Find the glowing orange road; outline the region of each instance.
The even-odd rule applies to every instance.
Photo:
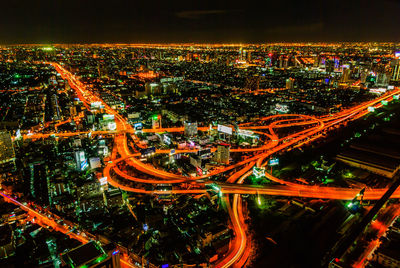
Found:
[[[132,154],[129,150],[124,132],[134,133],[132,127],[116,112],[89,91],[73,75],[57,64],[53,64],[62,77],[68,80],[72,88],[76,90],[79,97],[87,107],[93,101],[101,101],[108,113],[114,115],[117,126],[115,145],[120,156],[120,159],[112,159],[113,163],[108,164],[104,170],[104,174],[108,179],[108,183],[123,190],[137,193],[152,194],[201,194],[207,191],[204,186],[206,182],[196,183],[201,187],[197,189],[174,189],[170,191],[158,191],[148,190],[138,187],[137,183],[150,183],[155,184],[164,182],[179,183],[204,179],[239,167],[249,163],[246,167],[231,176],[228,182],[233,182],[240,176],[238,184],[228,183],[217,183],[223,194],[234,194],[233,198],[232,207],[228,206],[228,210],[235,233],[235,239],[230,253],[218,263],[218,267],[228,267],[232,265],[243,265],[249,254],[249,250],[245,250],[247,241],[244,229],[244,222],[242,211],[240,194],[259,194],[281,196],[294,196],[312,198],[352,200],[360,189],[354,189],[335,187],[310,186],[284,181],[267,174],[268,178],[283,185],[257,187],[249,185],[240,185],[249,174],[253,173],[249,170],[257,161],[257,166],[264,166],[268,163],[264,161],[273,154],[289,149],[293,146],[300,146],[320,136],[322,132],[341,125],[349,121],[358,119],[368,113],[368,106],[381,107],[380,100],[391,100],[392,96],[400,93],[399,88],[387,93],[378,98],[331,115],[318,118],[310,116],[293,114],[268,116],[259,120],[262,125],[252,125],[251,123],[241,124],[242,129],[263,130],[268,130],[270,140],[260,147],[247,149],[233,148],[236,152],[260,151],[260,153],[240,162],[202,176],[191,178],[158,169],[135,158],[136,154]],[[158,179],[142,179],[134,177],[119,169],[117,164],[124,162],[140,172]],[[280,138],[275,134],[275,129],[287,127],[306,127],[311,127]],[[364,199],[378,200],[387,189],[381,189],[367,189],[364,194]],[[144,129],[143,132],[183,132],[184,128],[163,128],[161,129]],[[396,191],[392,197],[400,198],[400,191]],[[158,150],[157,153],[168,153],[168,150]],[[200,130],[207,131],[208,127],[201,127]],[[118,176],[111,176],[113,171]],[[182,152],[192,152],[184,149]],[[138,140],[134,136],[134,141]]]
[[[82,243],[86,243],[89,241],[88,237],[87,237],[83,235],[79,235],[71,231],[69,228],[59,224],[53,219],[46,216],[46,215],[42,214],[31,208],[21,203],[15,199],[6,194],[0,191],[0,195],[7,201],[14,204],[19,207],[30,215],[37,219],[37,223],[41,225],[48,226],[55,230],[63,233],[74,239],[78,240]]]
[[[377,230],[377,238],[369,243],[367,247],[365,248],[363,252],[359,257],[357,261],[351,266],[355,268],[360,268],[365,267],[365,262],[370,255],[380,244],[380,238],[382,237],[389,227],[398,216],[400,216],[400,205],[396,204],[389,208],[395,210],[391,212],[391,216],[387,222],[383,222],[376,220],[371,223],[371,227]]]
[[[216,267],[222,267],[227,268],[232,266],[239,268],[243,266],[247,259],[250,254],[250,246],[245,247],[247,243],[249,245],[250,241],[247,237],[245,231],[246,227],[245,226],[242,205],[241,195],[237,194],[233,195],[232,209],[230,209],[229,198],[225,196],[225,199],[228,205],[228,210],[235,234],[235,239],[232,244],[231,251],[227,255],[227,256],[217,263]],[[241,176],[237,183],[242,184],[245,179],[252,174],[252,171],[248,171],[246,167],[240,171],[242,173],[246,171],[246,173]],[[227,180],[234,181],[235,177],[232,176]]]

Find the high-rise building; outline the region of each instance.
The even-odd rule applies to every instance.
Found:
[[[184,125],[184,135],[187,137],[192,137],[197,135],[198,130],[198,126],[197,122],[186,122],[185,120]]]
[[[37,161],[33,163],[29,164],[30,180],[30,192],[37,202],[41,204],[48,205],[49,203],[49,196],[48,192],[49,184],[49,180],[47,172],[47,167],[44,161],[42,159],[41,161]]]
[[[290,90],[294,88],[294,79],[292,78],[288,78],[286,81],[286,89],[289,89]]]
[[[229,144],[221,143],[217,145],[217,150],[214,155],[214,161],[220,163],[229,164],[230,152],[230,146]]]
[[[246,89],[251,90],[251,91],[260,89],[259,88],[260,78],[258,75],[254,75],[256,76],[251,76],[246,78],[245,90]]]
[[[117,268],[121,268],[120,261],[120,255],[119,250],[112,250],[107,253],[100,245],[93,241],[87,243],[71,250],[61,255],[61,259],[63,263],[66,267],[80,267]]]
[[[153,129],[157,129],[161,128],[162,124],[161,126],[161,114],[157,115],[152,116],[152,127]]]
[[[0,165],[7,164],[15,161],[15,153],[10,133],[7,131],[1,131],[0,134]]]
[[[350,79],[350,75],[351,71],[349,68],[345,68],[344,70],[343,68],[343,72],[342,74],[341,81],[339,82],[343,83],[347,83]]]
[[[75,151],[75,155],[76,165],[77,170],[85,170],[89,165],[87,160],[85,156],[85,152],[83,151]]]
[[[395,59],[397,60],[392,61],[392,80],[395,81],[400,81],[400,61],[399,59]]]
[[[335,67],[335,62],[332,60],[326,60],[325,63],[326,72],[329,72],[330,73],[334,71]]]
[[[389,82],[389,81],[388,77],[386,73],[378,73],[376,79],[376,84],[377,86],[381,86],[385,87],[388,86]]]
[[[251,51],[247,51],[246,59],[248,63],[249,62],[250,64],[251,60]]]

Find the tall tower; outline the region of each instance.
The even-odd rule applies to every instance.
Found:
[[[400,59],[394,59],[396,60],[392,61],[392,80],[395,81],[399,81],[400,79]]]
[[[230,152],[230,146],[231,145],[222,143],[217,146],[217,151],[216,151],[214,156],[214,160],[219,163],[229,164]]]
[[[11,164],[14,165],[15,157],[15,153],[10,133],[7,131],[1,131],[0,134],[0,165],[3,166]]]

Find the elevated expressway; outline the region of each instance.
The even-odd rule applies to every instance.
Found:
[[[255,186],[242,184],[246,177],[252,174],[252,166],[262,167],[266,166],[270,157],[277,153],[283,152],[310,142],[320,137],[330,130],[344,126],[347,122],[358,119],[369,113],[368,107],[382,107],[381,100],[391,101],[394,95],[400,94],[400,89],[397,88],[375,99],[330,115],[320,117],[292,114],[273,115],[262,118],[254,123],[248,123],[240,125],[240,129],[249,129],[255,131],[265,139],[265,143],[257,148],[233,148],[230,152],[241,153],[251,153],[255,155],[236,163],[213,171],[203,176],[189,177],[158,169],[151,165],[144,163],[137,158],[140,154],[130,151],[125,134],[130,132],[136,145],[140,147],[134,130],[124,117],[120,115],[89,90],[72,74],[60,65],[56,63],[51,63],[77,93],[79,97],[87,108],[92,101],[99,101],[103,103],[107,113],[114,115],[117,126],[117,130],[113,132],[98,132],[115,135],[115,150],[112,161],[105,167],[103,172],[107,179],[109,184],[129,192],[145,194],[202,194],[210,190],[205,187],[210,183],[215,184],[228,205],[228,211],[235,236],[229,251],[222,259],[217,261],[215,267],[241,267],[246,261],[250,253],[250,242],[246,235],[246,228],[242,209],[241,194],[254,194],[280,196],[351,200],[361,189],[355,189],[335,187],[311,186],[285,181],[268,174],[265,176],[281,185]],[[387,189],[383,188],[380,189],[366,189],[364,199],[376,200],[380,198]],[[160,191],[149,189],[142,185],[163,184],[165,183],[177,185],[170,191]],[[157,130],[144,128],[143,132],[183,132],[184,128],[165,128]],[[278,137],[277,130],[283,128],[292,128],[295,127],[301,129],[282,137]],[[44,135],[72,136],[78,133],[53,133],[51,134],[33,134],[30,138],[40,138]],[[224,175],[228,178],[225,183],[217,182],[211,180],[214,175]],[[400,198],[400,191],[396,191],[392,197]],[[177,153],[184,152],[195,152],[195,150],[177,150]],[[169,150],[157,150],[156,153],[169,153]],[[121,163],[130,168],[121,168]],[[182,187],[182,185],[190,185],[190,187]],[[209,128],[199,128],[204,131]],[[133,174],[129,170],[134,170]],[[230,171],[230,176],[226,175]]]

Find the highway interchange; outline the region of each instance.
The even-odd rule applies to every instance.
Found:
[[[266,167],[270,159],[273,155],[299,147],[321,137],[331,130],[345,126],[349,121],[356,120],[369,113],[368,107],[378,108],[382,106],[382,101],[392,101],[394,95],[400,94],[400,89],[396,88],[382,95],[375,99],[341,111],[337,113],[320,117],[292,114],[285,114],[273,115],[262,118],[256,122],[239,125],[240,129],[249,129],[263,136],[264,144],[256,148],[233,148],[230,152],[241,153],[251,153],[252,156],[226,167],[214,170],[205,175],[194,177],[189,177],[161,170],[140,160],[140,153],[131,150],[128,145],[127,132],[131,135],[136,146],[141,147],[139,140],[135,135],[135,129],[129,124],[127,120],[88,89],[71,73],[58,63],[51,63],[63,79],[67,80],[85,106],[89,109],[92,102],[102,102],[107,113],[114,115],[117,127],[116,131],[95,131],[91,134],[115,134],[113,153],[103,172],[109,184],[128,192],[144,194],[203,194],[210,190],[217,192],[226,203],[232,227],[235,235],[228,253],[221,259],[216,262],[215,267],[242,267],[250,254],[250,240],[246,235],[246,226],[243,213],[241,194],[281,196],[345,200],[352,200],[361,189],[320,186],[312,186],[286,181],[273,176],[267,172],[265,174],[267,178],[279,184],[263,186],[243,185],[244,180],[252,174],[252,167]],[[74,132],[72,133],[31,133],[25,138],[45,138],[49,136],[67,137],[82,134],[87,134],[87,132]],[[386,192],[386,188],[378,189],[365,189],[364,199],[377,200]],[[161,129],[143,129],[143,132],[165,132],[176,133],[183,132],[184,128],[163,128]],[[173,189],[169,191],[159,191],[142,185],[156,185],[158,184],[173,184]],[[276,133],[277,129],[294,127],[300,130],[283,137]],[[223,174],[227,178],[225,182],[219,182],[212,180],[214,176]],[[133,174],[126,169],[121,168],[121,162],[135,170]],[[169,154],[170,150],[156,150],[157,154]],[[193,152],[197,150],[176,150],[176,153]],[[400,191],[396,191],[392,197],[400,198]],[[87,242],[87,236],[79,240]],[[142,178],[136,174],[145,174]]]

